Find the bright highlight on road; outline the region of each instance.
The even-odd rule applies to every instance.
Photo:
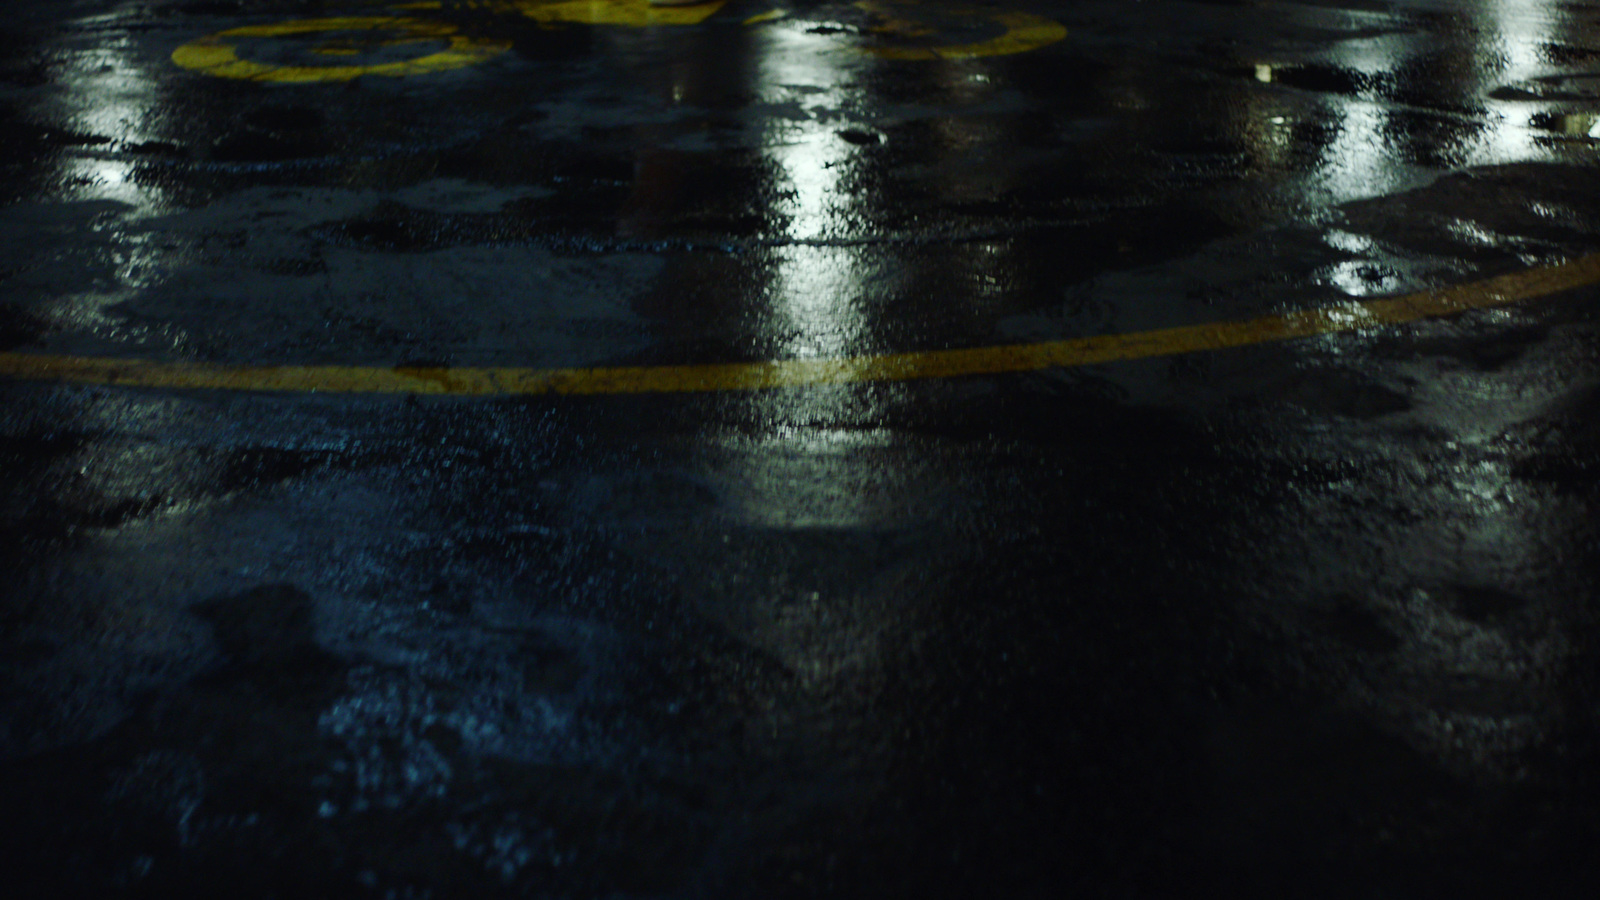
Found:
[[[1394,325],[1547,297],[1600,282],[1600,253],[1554,266],[1518,272],[1468,284],[1395,297],[1340,304],[1249,319],[1027,344],[837,358],[673,366],[545,369],[510,367],[427,368],[350,366],[228,365],[0,352],[0,376],[74,383],[174,389],[478,396],[565,394],[625,394],[739,391],[1015,373],[1208,351]]]

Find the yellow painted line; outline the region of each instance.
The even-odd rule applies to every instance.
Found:
[[[456,25],[402,16],[312,18],[234,28],[196,39],[177,48],[170,56],[177,65],[203,74],[232,79],[285,84],[345,82],[364,76],[400,77],[451,70],[483,62],[511,48],[510,40],[459,34]],[[728,0],[712,0],[684,6],[652,6],[648,0],[508,0],[504,2],[467,3],[467,7],[515,13],[549,27],[570,24],[640,27],[697,25],[719,11]],[[361,33],[373,32],[375,46],[387,47],[410,43],[445,41],[446,48],[411,59],[369,64],[290,65],[267,63],[247,58],[249,41],[315,38],[319,34]],[[958,14],[984,16],[1004,29],[1001,35],[985,41],[935,46],[866,46],[860,51],[886,59],[905,61],[958,59],[1015,54],[1031,51],[1063,39],[1068,31],[1057,22],[1029,13],[962,10]],[[914,12],[906,11],[910,19],[891,16],[886,6],[873,0],[864,0],[856,5],[888,17],[878,31],[905,39],[931,37],[935,29],[916,20]],[[313,56],[352,57],[360,54],[359,46],[307,47],[306,52]],[[442,8],[439,2],[401,3],[400,10],[427,12]],[[746,19],[744,25],[754,25],[787,15],[780,9]]]
[[[782,9],[775,9],[768,12],[749,17],[740,24],[747,26],[752,26],[766,22],[778,20],[787,17],[789,11]]]
[[[560,23],[638,27],[693,25],[702,22],[720,10],[728,0],[708,0],[690,5],[672,6],[651,6],[647,0],[520,0],[511,5],[523,16],[542,23]]]
[[[454,25],[397,17],[343,17],[292,21],[230,29],[195,40],[176,49],[171,58],[177,65],[212,76],[271,83],[341,82],[364,76],[400,77],[459,68],[482,62],[510,48],[510,41],[460,35]],[[288,38],[340,32],[374,32],[394,35],[378,42],[381,47],[427,41],[445,41],[446,48],[413,59],[368,65],[291,66],[267,64],[239,57],[237,45],[241,40]],[[313,52],[325,49],[341,54],[354,47],[312,48]]]
[[[544,23],[560,23],[646,27],[661,25],[691,25],[700,23],[721,9],[729,0],[700,0],[689,4],[655,7],[647,0],[457,0],[449,5],[452,9],[465,8],[499,14],[520,14]],[[422,0],[394,5],[389,8],[411,11],[433,11],[445,9],[446,4],[437,0]]]
[[[1526,301],[1600,283],[1600,253],[1561,264],[1403,296],[1351,302],[1257,318],[1029,344],[841,358],[678,366],[550,369],[514,368],[393,368],[358,366],[243,366],[0,352],[0,377],[135,387],[253,391],[406,394],[469,396],[656,393],[750,390],[1024,372],[1207,351],[1394,325]]]

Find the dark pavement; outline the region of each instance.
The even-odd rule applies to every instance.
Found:
[[[1543,0],[738,1],[655,11],[634,1],[398,3],[352,0],[20,0],[0,20],[0,887],[5,896],[452,897],[1590,897],[1600,867],[1600,268],[1600,4]]]

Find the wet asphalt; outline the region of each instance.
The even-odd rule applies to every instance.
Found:
[[[1361,897],[1592,896],[1600,815],[1600,354],[1595,287],[1577,285],[1526,303],[1400,325],[1207,352],[1006,374],[707,392],[491,397],[87,385],[29,372],[0,380],[0,842],[7,896],[752,897]],[[1243,320],[1535,270],[1600,251],[1600,5],[1523,0],[883,3],[734,0],[645,24],[640,4],[448,3],[409,9],[358,0],[25,0],[0,20],[0,352],[235,367],[331,365],[438,372],[479,367],[653,367],[926,353]]]

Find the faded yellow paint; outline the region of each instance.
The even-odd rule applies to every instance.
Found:
[[[219,77],[274,83],[342,82],[365,76],[396,77],[449,70],[479,63],[510,48],[510,41],[464,36],[451,24],[396,17],[343,17],[292,21],[230,29],[181,46],[171,54],[174,62],[182,67]],[[389,32],[394,35],[377,42],[381,47],[428,41],[446,41],[445,49],[413,59],[367,65],[294,66],[274,65],[240,58],[236,45],[239,40],[292,37],[337,32]],[[312,49],[319,54],[349,55],[354,48],[337,46]]]
[[[515,368],[396,368],[353,366],[234,366],[200,363],[62,356],[12,352],[0,353],[0,377],[154,388],[294,392],[421,394],[462,396],[655,393],[729,391],[938,378],[1032,371],[1214,350],[1392,325],[1541,298],[1600,283],[1600,253],[1551,267],[1518,272],[1478,282],[1397,297],[1359,301],[1250,319],[1029,344],[841,358],[677,366],[551,369]]]
[[[863,52],[886,59],[901,61],[953,60],[1006,55],[1029,52],[1059,41],[1068,35],[1067,29],[1055,21],[1028,13],[963,10],[952,12],[983,17],[1003,27],[1005,31],[992,39],[964,44],[895,47],[891,46],[862,47]],[[903,4],[891,5],[873,0],[864,0],[855,6],[884,17],[883,23],[875,31],[903,37],[924,37],[938,32],[925,23],[916,20],[910,6]]]
[[[511,5],[523,16],[544,23],[562,23],[632,27],[673,26],[698,24],[717,12],[726,4],[726,0],[715,0],[684,6],[651,6],[647,0],[541,0],[519,0]]]
[[[456,25],[402,17],[335,17],[239,27],[203,37],[177,48],[170,57],[179,66],[218,77],[274,83],[343,82],[366,76],[400,77],[455,69],[480,63],[511,48],[510,40],[460,34]],[[722,9],[728,0],[713,0],[685,6],[653,6],[646,0],[488,0],[462,3],[465,8],[517,14],[548,26],[574,24],[631,27],[678,26],[699,24]],[[446,41],[446,48],[414,59],[366,65],[277,65],[241,58],[238,44],[243,40],[301,37],[318,33],[363,32],[391,32],[394,36],[374,42],[383,47],[426,41]],[[984,57],[1028,52],[1063,39],[1068,31],[1057,22],[1029,13],[956,9],[950,14],[982,16],[1004,28],[1003,34],[988,40],[959,45],[861,47],[863,52],[887,59],[907,61]],[[885,17],[875,31],[899,37],[936,39],[936,28],[915,18],[914,4],[895,4],[908,18],[897,17],[885,3],[864,0],[856,5]],[[359,48],[332,44],[309,49],[310,54],[329,57],[356,56]],[[447,5],[439,2],[412,2],[396,7],[407,11],[439,11]],[[784,17],[788,13],[780,9],[746,19],[746,26]]]

